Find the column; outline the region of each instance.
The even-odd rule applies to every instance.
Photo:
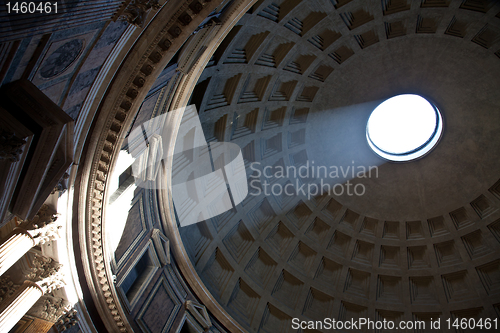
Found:
[[[28,275],[29,280],[24,282],[17,292],[10,297],[4,300],[0,307],[0,332],[9,332],[26,313],[45,293],[49,293],[64,286],[63,277],[60,271],[61,266],[50,258],[36,257],[33,262],[34,266],[33,272]]]
[[[34,283],[30,281],[25,281],[18,291],[14,294],[15,298],[5,306],[0,314],[0,332],[9,332],[32,306],[34,305],[43,294],[43,290]]]
[[[0,275],[2,275],[15,263],[30,249],[35,246],[35,242],[31,235],[24,230],[20,228],[16,228],[6,241],[0,245]]]
[[[59,237],[58,232],[61,226],[57,225],[53,222],[52,222],[42,227],[30,230],[26,230],[22,228],[15,228],[12,233],[5,242],[0,245],[0,276],[2,275],[27,252],[33,247],[55,239]]]

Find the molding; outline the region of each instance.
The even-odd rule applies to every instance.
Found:
[[[73,217],[78,219],[80,248],[82,253],[89,254],[81,257],[86,280],[97,309],[107,329],[113,332],[133,332],[113,282],[113,277],[110,262],[112,254],[105,250],[102,237],[104,224],[105,208],[107,203],[106,194],[107,184],[122,141],[120,138],[129,127],[142,102],[155,80],[188,36],[192,33],[208,14],[216,8],[220,1],[205,2],[198,13],[194,12],[186,1],[176,0],[166,3],[158,12],[155,17],[144,30],[138,41],[131,49],[114,78],[96,114],[92,133],[87,139],[85,161],[78,169],[75,181],[79,186],[75,188],[74,207],[78,213]]]
[[[175,332],[176,333],[181,333],[182,330],[186,322],[188,323],[190,332],[192,331],[198,333],[206,332],[205,330],[198,322],[190,313],[185,311],[180,324]]]
[[[122,301],[127,307],[130,312],[136,306],[141,294],[147,287],[147,286],[152,280],[157,270],[161,267],[160,262],[155,252],[153,243],[150,239],[144,247],[138,251],[135,258],[121,278],[116,284],[116,286],[119,290],[119,292],[122,296]],[[154,265],[154,268],[148,274],[139,289],[136,295],[135,294],[131,301],[123,290],[121,286],[131,272],[146,252],[149,256]]]
[[[205,306],[202,305],[196,302],[189,300],[188,299],[185,303],[185,307],[189,312],[205,330],[208,330],[212,325],[212,323],[209,316]]]
[[[154,228],[151,237],[153,241],[157,254],[158,257],[162,266],[164,266],[168,264],[171,264],[170,255],[170,243],[167,237],[158,229]]]

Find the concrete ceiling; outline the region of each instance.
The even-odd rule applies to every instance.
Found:
[[[500,271],[500,187],[499,180],[500,74],[500,6],[493,2],[482,5],[472,1],[284,1],[259,1],[229,35],[203,73],[193,97],[200,109],[200,115],[207,139],[237,143],[242,149],[248,175],[267,166],[300,167],[307,162],[325,166],[378,166],[378,177],[352,179],[348,176],[334,180],[342,185],[348,180],[365,188],[364,195],[268,195],[251,193],[241,205],[212,219],[181,229],[184,244],[198,273],[214,296],[234,318],[251,331],[281,332],[290,331],[292,317],[320,320],[326,317],[345,319],[360,317],[397,320],[461,317],[493,317],[499,311]],[[437,147],[422,159],[406,163],[389,163],[376,156],[366,144],[365,127],[370,111],[384,99],[400,93],[417,93],[429,98],[438,106],[444,117],[445,131]],[[267,179],[262,175],[258,181],[276,184],[309,184],[311,179]]]

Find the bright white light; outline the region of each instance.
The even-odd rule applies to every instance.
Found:
[[[120,150],[118,158],[113,174],[118,176],[113,177],[110,181],[109,190],[110,193],[112,193],[118,189],[119,185],[119,175],[120,175],[130,166],[131,166],[134,161],[134,158],[125,150]]]
[[[110,253],[114,253],[123,234],[129,212],[132,206],[132,201],[134,197],[134,192],[137,187],[134,183],[126,189],[116,200],[108,205],[106,214],[108,218],[106,225],[106,240],[109,245]],[[113,176],[110,181],[110,193],[112,193],[118,189],[119,185],[119,176],[134,162],[134,158],[125,150],[121,150],[113,173]]]
[[[106,232],[106,241],[109,242],[109,248],[112,254],[115,252],[123,235],[130,209],[132,208],[132,203],[134,196],[134,192],[137,187],[134,183],[122,193],[118,199],[108,206],[107,215],[107,223],[109,223],[109,228],[107,225]],[[136,223],[140,223],[138,220]]]
[[[379,155],[384,158],[395,161],[408,161],[422,156],[432,149],[439,139],[442,131],[442,119],[438,109],[421,96],[409,94],[394,96],[380,104],[372,113],[368,121],[366,133],[368,142],[371,148]]]

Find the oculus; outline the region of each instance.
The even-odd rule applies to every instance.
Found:
[[[426,99],[418,95],[410,94],[404,94],[395,96],[384,101],[375,108],[369,117],[366,128],[366,137],[369,145],[376,154],[385,159],[398,162],[409,161],[414,160],[423,156],[430,152],[437,144],[441,136],[443,129],[443,122],[441,114],[437,107]]]

